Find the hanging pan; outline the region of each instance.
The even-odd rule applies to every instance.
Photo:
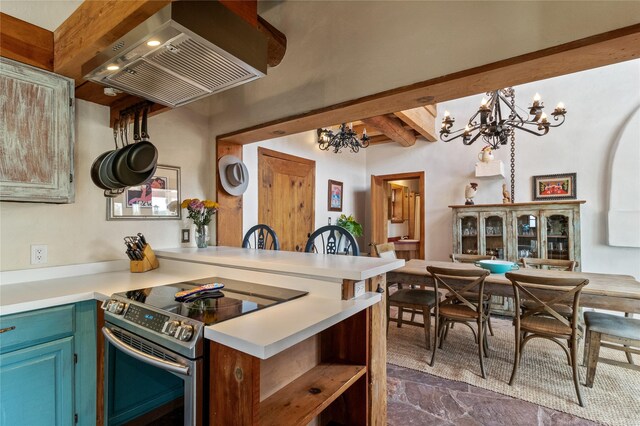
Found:
[[[136,172],[130,169],[127,164],[127,158],[128,154],[135,146],[140,138],[139,131],[140,110],[136,110],[134,118],[134,144],[128,144],[128,137],[126,137],[127,145],[116,153],[111,163],[108,167],[108,171],[112,173],[115,179],[124,186],[137,186],[147,181],[155,172],[156,168],[154,163],[151,168],[143,172]]]
[[[115,149],[110,151],[106,151],[94,160],[91,169],[91,178],[95,185],[102,189],[107,190],[116,189],[123,187],[116,181],[108,178],[105,173],[101,173],[102,165],[108,156],[114,154],[118,149],[118,132],[120,128],[120,120],[116,119],[114,123],[113,132],[115,145]]]
[[[145,172],[153,168],[157,162],[158,154],[156,147],[149,141],[149,137],[147,123],[149,108],[145,106],[142,117],[141,141],[135,143],[127,154],[126,162],[129,169],[134,172]]]

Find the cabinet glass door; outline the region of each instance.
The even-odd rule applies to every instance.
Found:
[[[496,215],[492,215],[483,217],[483,235],[485,244],[484,245],[484,254],[494,256],[498,259],[505,259],[505,232],[506,230],[504,217]]]
[[[516,231],[517,239],[516,256],[518,260],[522,258],[536,258],[540,257],[539,237],[539,219],[537,215],[533,214],[522,214],[516,217]]]
[[[476,216],[464,216],[460,218],[461,252],[463,254],[478,254],[478,220]]]
[[[552,214],[546,217],[547,257],[549,259],[556,259],[567,260],[573,258],[572,250],[573,244],[569,236],[571,233],[570,231],[571,223],[569,214]]]

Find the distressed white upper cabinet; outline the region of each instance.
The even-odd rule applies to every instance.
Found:
[[[4,58],[0,58],[0,200],[9,201],[63,203],[73,203],[75,194],[73,162],[74,148],[74,80]]]

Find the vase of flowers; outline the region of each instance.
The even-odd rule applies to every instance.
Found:
[[[180,206],[187,209],[188,213],[188,218],[193,220],[196,230],[196,243],[198,248],[206,248],[208,244],[207,239],[207,226],[210,222],[212,217],[217,211],[219,206],[218,203],[205,199],[206,200],[201,200],[197,199],[184,199]]]

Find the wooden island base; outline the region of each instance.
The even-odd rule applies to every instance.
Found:
[[[209,424],[237,426],[256,425],[351,425],[386,425],[386,338],[384,318],[385,302],[384,296],[381,302],[356,314],[268,359],[263,360],[215,342],[210,342],[210,363]],[[381,275],[367,281],[367,288],[375,290],[380,282],[383,289],[385,276]]]

